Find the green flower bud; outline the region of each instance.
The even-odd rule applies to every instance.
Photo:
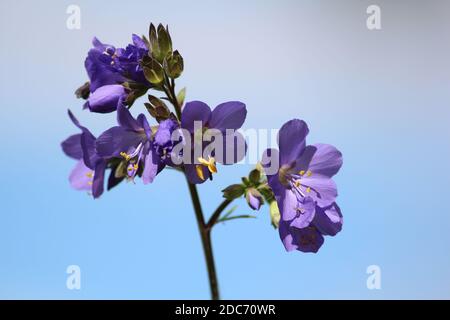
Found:
[[[254,185],[257,186],[260,184],[261,174],[259,170],[257,169],[255,169],[250,172],[249,177],[250,182]]]
[[[153,24],[151,24],[149,30],[149,43],[151,56],[158,61],[162,63],[167,55],[172,52],[172,43],[168,28],[166,28],[161,24],[159,24],[157,30]]]
[[[168,56],[167,57],[164,61],[164,68],[168,76],[172,78],[178,78],[182,73],[184,68],[184,64],[182,56],[180,55],[178,51],[174,51],[173,53]]]
[[[157,32],[158,34],[158,43],[161,56],[162,59],[164,59],[168,54],[172,52],[172,43],[170,35],[168,30],[168,26],[166,29],[162,24],[159,24]],[[162,60],[158,60],[161,61],[163,61]]]
[[[148,94],[148,98],[150,103],[144,103],[144,104],[151,116],[157,120],[159,122],[160,122],[169,118],[171,113],[170,110],[163,101],[154,96]]]
[[[150,83],[154,85],[158,85],[162,83],[164,79],[164,71],[161,65],[154,59],[150,57],[147,56],[143,58],[142,62],[142,66],[144,74],[146,78]]]

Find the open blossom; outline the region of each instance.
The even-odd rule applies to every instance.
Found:
[[[80,124],[70,110],[68,110],[69,116],[72,121],[82,132],[71,136],[62,142],[61,146],[66,155],[78,161],[76,165],[69,176],[69,180],[72,187],[78,190],[84,190],[92,192],[93,198],[97,198],[103,193],[104,187],[104,177],[107,161],[96,153],[95,148],[95,144],[96,138],[89,130]]]
[[[171,136],[171,131],[178,126],[170,122],[175,120],[167,120],[163,122],[157,127],[151,128],[145,116],[141,113],[135,120],[126,107],[119,105],[117,112],[117,117],[119,125],[111,128],[102,133],[96,141],[96,149],[99,155],[106,158],[120,158],[125,165],[127,178],[132,179],[137,175],[142,175],[142,179],[145,184],[153,182],[154,178],[164,167],[167,163],[168,150],[165,148],[171,148],[166,138]]]
[[[245,140],[241,134],[235,131],[241,127],[245,120],[247,112],[245,104],[237,101],[226,102],[218,105],[212,112],[208,105],[200,101],[187,102],[183,109],[181,117],[181,127],[188,135],[189,144],[191,148],[184,156],[184,166],[187,177],[190,182],[196,184],[202,183],[213,176],[212,174],[218,172],[214,162],[225,164],[233,164],[242,160],[245,155],[246,149]],[[215,138],[211,139],[218,143],[216,145],[220,150],[206,148],[212,144],[206,140],[204,134],[208,132]]]
[[[342,164],[342,155],[335,147],[325,144],[306,145],[306,137],[309,131],[307,124],[303,121],[295,119],[284,124],[279,133],[279,149],[267,149],[263,157],[263,161],[268,178],[268,183],[273,191],[279,207],[281,215],[279,230],[281,239],[287,251],[296,250],[307,252],[317,252],[323,243],[323,235],[334,235],[341,230],[343,220],[340,209],[335,202],[337,195],[337,188],[332,178],[338,171]],[[267,170],[274,160],[280,165],[276,173]]]

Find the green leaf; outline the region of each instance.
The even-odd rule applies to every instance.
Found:
[[[229,216],[236,210],[238,206],[236,205],[234,206],[225,212],[225,213],[222,218],[228,217]]]
[[[234,216],[224,217],[217,220],[217,223],[221,223],[227,221],[238,219],[249,218],[256,218],[256,216],[250,215],[236,215],[238,216]]]

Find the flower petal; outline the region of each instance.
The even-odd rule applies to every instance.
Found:
[[[290,231],[290,228],[288,223],[284,221],[280,220],[279,225],[279,234],[283,244],[285,248],[288,252],[299,249],[298,248],[298,246],[294,243],[294,239]]]
[[[245,139],[241,133],[236,131],[234,134],[227,134],[217,137],[222,139],[222,144],[221,142],[222,147],[221,154],[218,153],[219,150],[215,150],[212,155],[216,160],[217,162],[225,165],[229,165],[234,164],[240,161],[245,157],[247,150],[247,145]]]
[[[94,172],[84,164],[83,160],[79,160],[72,171],[71,172],[69,176],[69,180],[71,187],[77,190],[83,190],[90,191],[92,188],[92,184],[93,176]]]
[[[343,222],[343,217],[339,206],[335,203],[329,207],[324,209],[324,208],[316,207],[316,214],[312,223],[322,234],[327,235],[333,236],[340,232],[342,228]]]
[[[201,169],[203,176],[204,179],[200,178],[197,172],[197,167],[199,165],[193,164],[186,164],[184,165],[185,169],[185,173],[187,177],[189,182],[193,184],[201,184],[208,180],[209,179],[211,174],[206,166],[200,165],[198,168]]]
[[[303,229],[291,228],[290,230],[293,238],[293,242],[298,246],[297,251],[317,253],[320,248],[324,242],[324,238],[316,228],[311,226]]]
[[[182,111],[181,120],[181,127],[188,130],[192,133],[194,133],[194,122],[199,121],[204,128],[210,119],[211,115],[211,111],[208,105],[200,101],[187,102]]]
[[[302,228],[308,227],[313,219],[315,215],[315,211],[316,205],[314,201],[311,197],[306,197],[303,203],[298,203],[298,209],[301,210],[300,214],[299,214],[294,218],[290,224],[291,227]]]
[[[142,177],[144,185],[145,184],[152,183],[158,172],[158,169],[160,165],[159,161],[160,161],[158,156],[154,150],[153,148],[149,148],[148,152],[145,157],[144,162],[144,169]]]
[[[103,113],[107,113],[115,111],[119,105],[119,101],[125,97],[126,93],[125,89],[122,85],[114,84],[112,85],[105,85],[96,89],[94,92],[92,92],[87,101],[87,106],[91,112]]]
[[[104,188],[104,178],[106,167],[106,161],[99,161],[95,167],[93,184],[92,187],[92,193],[94,198],[96,198],[100,197],[103,192]]]
[[[119,126],[108,129],[100,135],[96,141],[95,147],[98,154],[102,157],[108,158],[109,157],[119,157],[121,152],[127,152],[131,148],[135,148],[142,142],[146,139],[145,133],[136,133],[135,131],[131,131]]]
[[[301,178],[301,183],[303,190],[307,195],[312,197],[316,201],[318,205],[322,207],[326,207],[332,204],[335,200],[338,194],[337,191],[337,187],[334,181],[330,178],[326,176],[318,174],[312,173],[311,177],[305,176]],[[309,192],[307,191],[309,186],[311,188]]]
[[[284,192],[284,196],[281,200],[279,204],[280,212],[281,216],[281,220],[286,221],[292,221],[297,215],[297,210],[298,202],[297,198],[295,194],[292,190],[288,189]]]
[[[279,132],[278,139],[279,148],[280,154],[280,165],[290,164],[296,160],[300,156],[304,149],[306,145],[305,139],[309,131],[307,124],[301,120],[295,119],[289,121],[283,125]]]
[[[224,132],[228,129],[232,129],[236,130],[240,128],[243,124],[245,120],[247,112],[245,104],[241,102],[237,101],[231,101],[220,104],[212,111],[211,118],[209,122],[209,127],[214,128],[220,130]]]
[[[264,171],[268,179],[277,174],[280,168],[279,157],[279,153],[278,149],[273,148],[269,148],[264,151],[264,152],[262,156],[261,163],[264,169]]]
[[[342,153],[333,146],[326,144],[313,144],[317,149],[309,165],[309,169],[314,173],[316,173],[327,176],[327,177],[331,177],[337,173],[342,165],[343,161],[342,157]]]
[[[81,146],[81,134],[76,134],[69,137],[61,143],[61,147],[62,147],[64,153],[68,156],[74,159],[78,160],[82,159],[83,155],[82,149]]]
[[[138,121],[133,117],[127,107],[126,107],[121,104],[119,104],[117,108],[117,120],[119,125],[127,129],[137,131],[144,129],[140,125]]]

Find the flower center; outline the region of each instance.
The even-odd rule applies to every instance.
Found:
[[[286,182],[286,186],[293,192],[297,200],[297,204],[295,208],[297,212],[297,217],[303,214],[307,211],[305,207],[306,201],[305,199],[311,195],[311,191],[316,191],[304,183],[302,179],[305,177],[309,177],[313,174],[310,170],[306,171],[302,170],[298,172],[287,172],[283,178]]]
[[[205,180],[204,174],[203,171],[203,167],[209,168],[208,169],[211,174],[216,173],[217,173],[217,168],[215,164],[215,160],[214,157],[212,157],[208,156],[208,160],[204,159],[205,158],[199,157],[198,160],[199,164],[195,166],[197,175],[200,179]]]
[[[139,168],[139,164],[141,159],[143,148],[143,143],[141,142],[133,151],[129,153],[125,152],[121,152],[120,155],[123,157],[127,164],[126,171],[127,177],[132,180],[133,180]]]

